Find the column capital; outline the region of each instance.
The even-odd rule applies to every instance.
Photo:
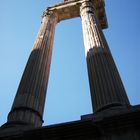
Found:
[[[84,13],[93,13],[95,10],[96,12],[96,10],[92,2],[88,0],[83,0],[82,2],[81,0],[80,13],[81,17]]]
[[[43,12],[42,19],[42,20],[47,17],[51,16],[52,15],[55,17],[57,22],[58,22],[58,12],[57,14],[56,10],[51,10],[48,8]]]
[[[91,7],[94,8],[94,7],[93,3],[89,0],[85,0],[81,1],[80,11],[81,10],[87,7]]]

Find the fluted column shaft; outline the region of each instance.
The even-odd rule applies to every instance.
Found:
[[[43,17],[42,19],[42,23],[36,41],[35,41],[33,49],[31,53],[24,72],[14,101],[13,104],[11,111],[8,116],[8,122],[11,122],[27,124],[32,125],[36,127],[41,126],[43,121],[42,119],[45,101],[46,91],[48,82],[50,67],[52,52],[53,42],[54,36],[55,26],[57,22],[57,16],[55,13],[51,12],[46,12]]]
[[[90,87],[93,109],[94,111],[98,111],[109,107],[118,106],[125,106],[129,105],[129,101],[128,99],[124,88],[120,77],[118,71],[116,67],[110,51],[106,41],[99,23],[96,15],[96,11],[94,8],[92,3],[87,0],[83,2],[80,8],[80,13],[82,21],[83,34],[84,38],[85,51],[87,62],[88,72]]]

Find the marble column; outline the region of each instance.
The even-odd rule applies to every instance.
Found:
[[[82,21],[83,34],[84,38],[85,51],[87,63],[88,72],[90,88],[93,109],[95,112],[106,109],[110,107],[119,106],[129,106],[130,104],[123,85],[117,69],[113,59],[107,43],[99,23],[98,19],[96,15],[96,11],[94,8],[93,4],[87,0],[88,1],[85,0],[81,5],[80,9],[80,13]]]
[[[45,101],[46,91],[48,83],[49,74],[51,61],[53,42],[54,38],[55,26],[57,22],[57,15],[54,13],[50,11],[46,11],[43,16],[41,26],[36,41],[35,41],[33,49],[31,53],[25,69],[15,98],[13,104],[12,108],[8,116],[8,123],[17,124],[25,124],[30,125],[34,127],[38,127],[42,125],[43,121],[43,119],[42,119]]]

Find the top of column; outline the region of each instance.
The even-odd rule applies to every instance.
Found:
[[[89,1],[93,3],[93,5],[95,8],[97,15],[98,18],[101,26],[103,30],[104,29],[108,27],[108,25],[106,15],[105,8],[105,4],[104,0],[64,0],[64,2],[61,2],[52,6],[50,6],[45,10],[48,11],[52,11],[57,13],[58,17],[58,22],[64,20],[73,18],[78,17],[80,17],[80,8],[81,4],[85,1]]]

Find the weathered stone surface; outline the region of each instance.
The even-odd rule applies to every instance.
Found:
[[[51,61],[52,47],[54,35],[55,26],[59,21],[63,20],[80,16],[80,8],[81,4],[86,0],[69,0],[71,1],[66,1],[47,8],[43,15],[41,28],[40,29],[32,51],[28,61],[24,72],[15,98],[12,108],[8,116],[8,120],[7,125],[10,124],[14,124],[18,125],[23,124],[30,125],[36,127],[41,126],[43,121],[42,117],[43,113],[45,100],[46,92],[48,81],[50,66]],[[105,16],[104,5],[104,1],[98,0],[94,1],[92,1],[92,5],[94,5],[96,13],[97,13],[99,21],[103,21],[102,20],[104,17],[105,19],[104,23],[100,22],[100,24],[102,28],[107,27],[107,22]]]
[[[90,87],[92,102],[94,110],[94,111],[98,111],[109,107],[118,106],[126,106],[126,107],[130,105],[126,94],[120,77],[117,69],[114,62],[110,51],[102,31],[100,25],[99,21],[96,15],[96,11],[94,6],[93,6],[91,2],[87,1],[86,1],[84,2],[83,2],[80,8],[82,22],[84,41],[85,47],[85,51],[87,62],[88,71]]]
[[[42,24],[27,64],[22,78],[11,110],[8,116],[8,122],[0,128],[0,140],[29,140],[33,139],[44,140],[127,140],[140,140],[140,106],[130,106],[130,105],[117,69],[114,62],[110,51],[102,31],[102,29],[107,27],[107,21],[104,8],[104,0],[65,0],[65,1],[56,5],[47,8],[43,15]],[[73,122],[43,127],[41,127],[42,123],[42,118],[49,75],[52,51],[53,42],[55,26],[59,21],[81,16],[84,37],[85,51],[87,62],[89,78],[93,108],[96,111],[92,114],[82,116],[80,120]]]
[[[58,21],[60,21],[72,18],[79,17],[80,17],[80,7],[82,2],[86,0],[67,0],[67,1],[59,3],[55,5],[51,6],[47,8],[47,12],[48,10],[51,11],[55,11],[58,15]],[[108,27],[106,15],[104,7],[105,5],[104,0],[93,0],[91,1],[95,8],[96,9],[96,13],[97,13],[100,24],[103,29]]]
[[[22,124],[31,125],[35,127],[38,127],[42,125],[43,120],[42,120],[44,108],[46,92],[47,87],[50,68],[51,59],[53,42],[55,27],[55,26],[57,22],[57,16],[54,12],[50,12],[42,18],[42,22],[41,27],[39,31],[38,36],[34,44],[34,46],[30,56],[24,72],[15,98],[12,108],[8,116],[8,124],[12,122],[14,124]]]
[[[111,116],[105,116],[105,114],[100,117],[98,115],[97,119],[93,114],[88,117],[89,115],[81,117],[84,119],[73,122],[66,123],[47,126],[40,128],[33,129],[27,130],[17,130],[16,132],[12,133],[1,133],[3,131],[0,131],[0,136],[0,140],[33,140],[31,139],[40,140],[140,140],[140,112],[140,106],[134,106],[134,107]]]

